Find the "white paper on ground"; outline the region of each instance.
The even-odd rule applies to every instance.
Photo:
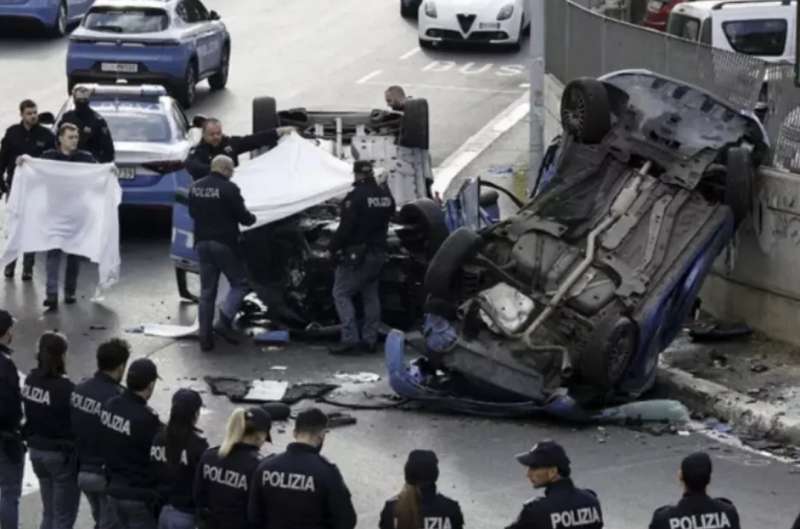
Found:
[[[342,197],[349,191],[353,183],[352,165],[333,156],[296,134],[282,138],[277,146],[266,153],[251,160],[244,161],[237,169],[232,180],[239,186],[247,207],[258,219],[253,226],[242,228],[248,230],[288,217],[333,198]]]
[[[245,400],[264,401],[279,401],[283,399],[288,388],[288,382],[284,381],[266,380],[254,380],[249,391],[244,398]]]
[[[367,383],[376,382],[381,379],[380,375],[375,373],[365,372],[351,373],[339,372],[334,375],[336,379],[347,382],[358,383]]]
[[[192,325],[186,326],[163,324],[144,324],[142,327],[142,331],[145,335],[158,337],[171,338],[176,339],[196,335],[199,329],[199,323],[197,319]]]

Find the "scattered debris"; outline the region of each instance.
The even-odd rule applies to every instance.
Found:
[[[750,369],[752,372],[757,373],[763,373],[769,370],[769,367],[764,364],[756,362],[756,363],[751,364]]]
[[[233,402],[251,402],[245,398],[255,381],[251,379],[242,379],[231,377],[217,377],[207,376],[203,378],[208,385],[213,395],[225,395]],[[339,387],[338,385],[318,383],[302,383],[300,384],[293,384],[289,386],[281,400],[283,403],[292,405],[302,400],[320,398]]]
[[[710,353],[710,358],[714,367],[720,368],[724,368],[728,366],[728,356],[714,349]]]
[[[373,383],[378,381],[382,378],[378,374],[369,372],[347,373],[339,371],[333,376],[338,380],[354,383]]]
[[[244,396],[244,400],[251,401],[281,401],[284,397],[288,388],[289,383],[285,381],[265,380],[257,380],[252,382],[248,393]]]
[[[753,329],[745,323],[733,322],[712,321],[698,321],[694,322],[687,327],[688,333],[694,342],[705,342],[729,340],[751,336],[753,333]]]
[[[680,436],[685,437],[687,437],[691,435],[691,433],[687,430],[678,430],[677,434]]]
[[[285,344],[289,342],[289,332],[285,330],[271,330],[259,333],[254,336],[253,337],[254,342],[258,344]]]
[[[328,427],[333,428],[344,426],[353,425],[357,423],[356,418],[348,414],[341,412],[335,412],[327,414],[328,420]]]
[[[90,325],[89,329],[92,330],[107,330],[107,327],[102,325]]]
[[[286,366],[280,365],[277,365],[273,366],[269,369],[276,371],[285,371],[289,368]]]

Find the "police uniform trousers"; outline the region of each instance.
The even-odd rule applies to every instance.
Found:
[[[215,241],[201,241],[196,244],[195,248],[199,258],[201,289],[198,311],[199,315],[200,336],[211,336],[212,332],[214,316],[214,308],[217,295],[220,273],[224,274],[231,287],[223,303],[221,310],[224,315],[232,320],[238,311],[246,292],[246,274],[244,266],[234,249],[225,244]]]
[[[4,445],[12,442],[0,440],[0,529],[19,529],[19,505],[22,489],[25,455],[20,442],[18,446],[18,453],[13,453],[10,446],[6,447]]]
[[[47,297],[57,297],[58,293],[60,264],[63,252],[58,249],[54,249],[47,252],[46,271],[46,293]],[[78,255],[67,254],[66,263],[64,291],[68,295],[74,295],[76,291],[79,270],[80,258]]]
[[[109,496],[108,501],[112,512],[119,525],[123,529],[157,529],[157,521],[154,515],[152,505],[145,501],[141,500],[126,499]]]
[[[107,478],[99,471],[82,470],[78,473],[78,484],[79,488],[85,495],[89,504],[95,524],[95,529],[117,529],[118,525],[109,504],[107,494]]]
[[[23,274],[32,274],[35,262],[35,253],[23,253]],[[8,264],[5,268],[5,274],[11,277],[14,273],[16,268],[16,260]]]
[[[194,514],[188,513],[176,508],[171,505],[166,505],[162,510],[159,517],[158,525],[158,529],[193,529],[196,527],[196,523]]]
[[[379,281],[381,272],[386,260],[386,253],[382,250],[374,250],[370,249],[365,254],[363,262],[357,265],[345,264],[339,264],[335,271],[333,294],[336,309],[341,325],[341,342],[345,344],[357,344],[360,340],[369,345],[373,345],[377,342],[379,328],[381,320],[381,307],[379,293]],[[353,299],[357,294],[361,295],[363,306],[363,322],[359,339],[359,327]]]
[[[40,529],[73,529],[78,513],[80,498],[80,492],[77,481],[78,467],[77,456],[74,450],[55,451],[30,448],[30,458],[34,472],[38,479],[43,508]]]

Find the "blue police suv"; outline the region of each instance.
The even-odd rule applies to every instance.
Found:
[[[0,0],[0,20],[8,20],[12,22],[32,21],[42,25],[53,37],[61,37],[66,33],[69,25],[78,21],[93,4],[93,0]]]
[[[230,60],[231,40],[227,29],[216,12],[207,10],[200,0],[97,0],[84,17],[80,25],[71,35],[67,58],[68,89],[80,82],[113,83],[123,79],[129,83],[163,85],[186,109],[194,103],[197,83],[206,78],[212,90],[222,90],[227,84]]]

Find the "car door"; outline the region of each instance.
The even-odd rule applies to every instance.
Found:
[[[221,49],[222,45],[218,38],[218,33],[215,29],[215,23],[211,19],[210,14],[203,4],[198,0],[184,0],[187,11],[192,18],[193,24],[196,25],[197,37],[197,48],[198,61],[201,75],[210,71],[217,69],[220,59]]]

